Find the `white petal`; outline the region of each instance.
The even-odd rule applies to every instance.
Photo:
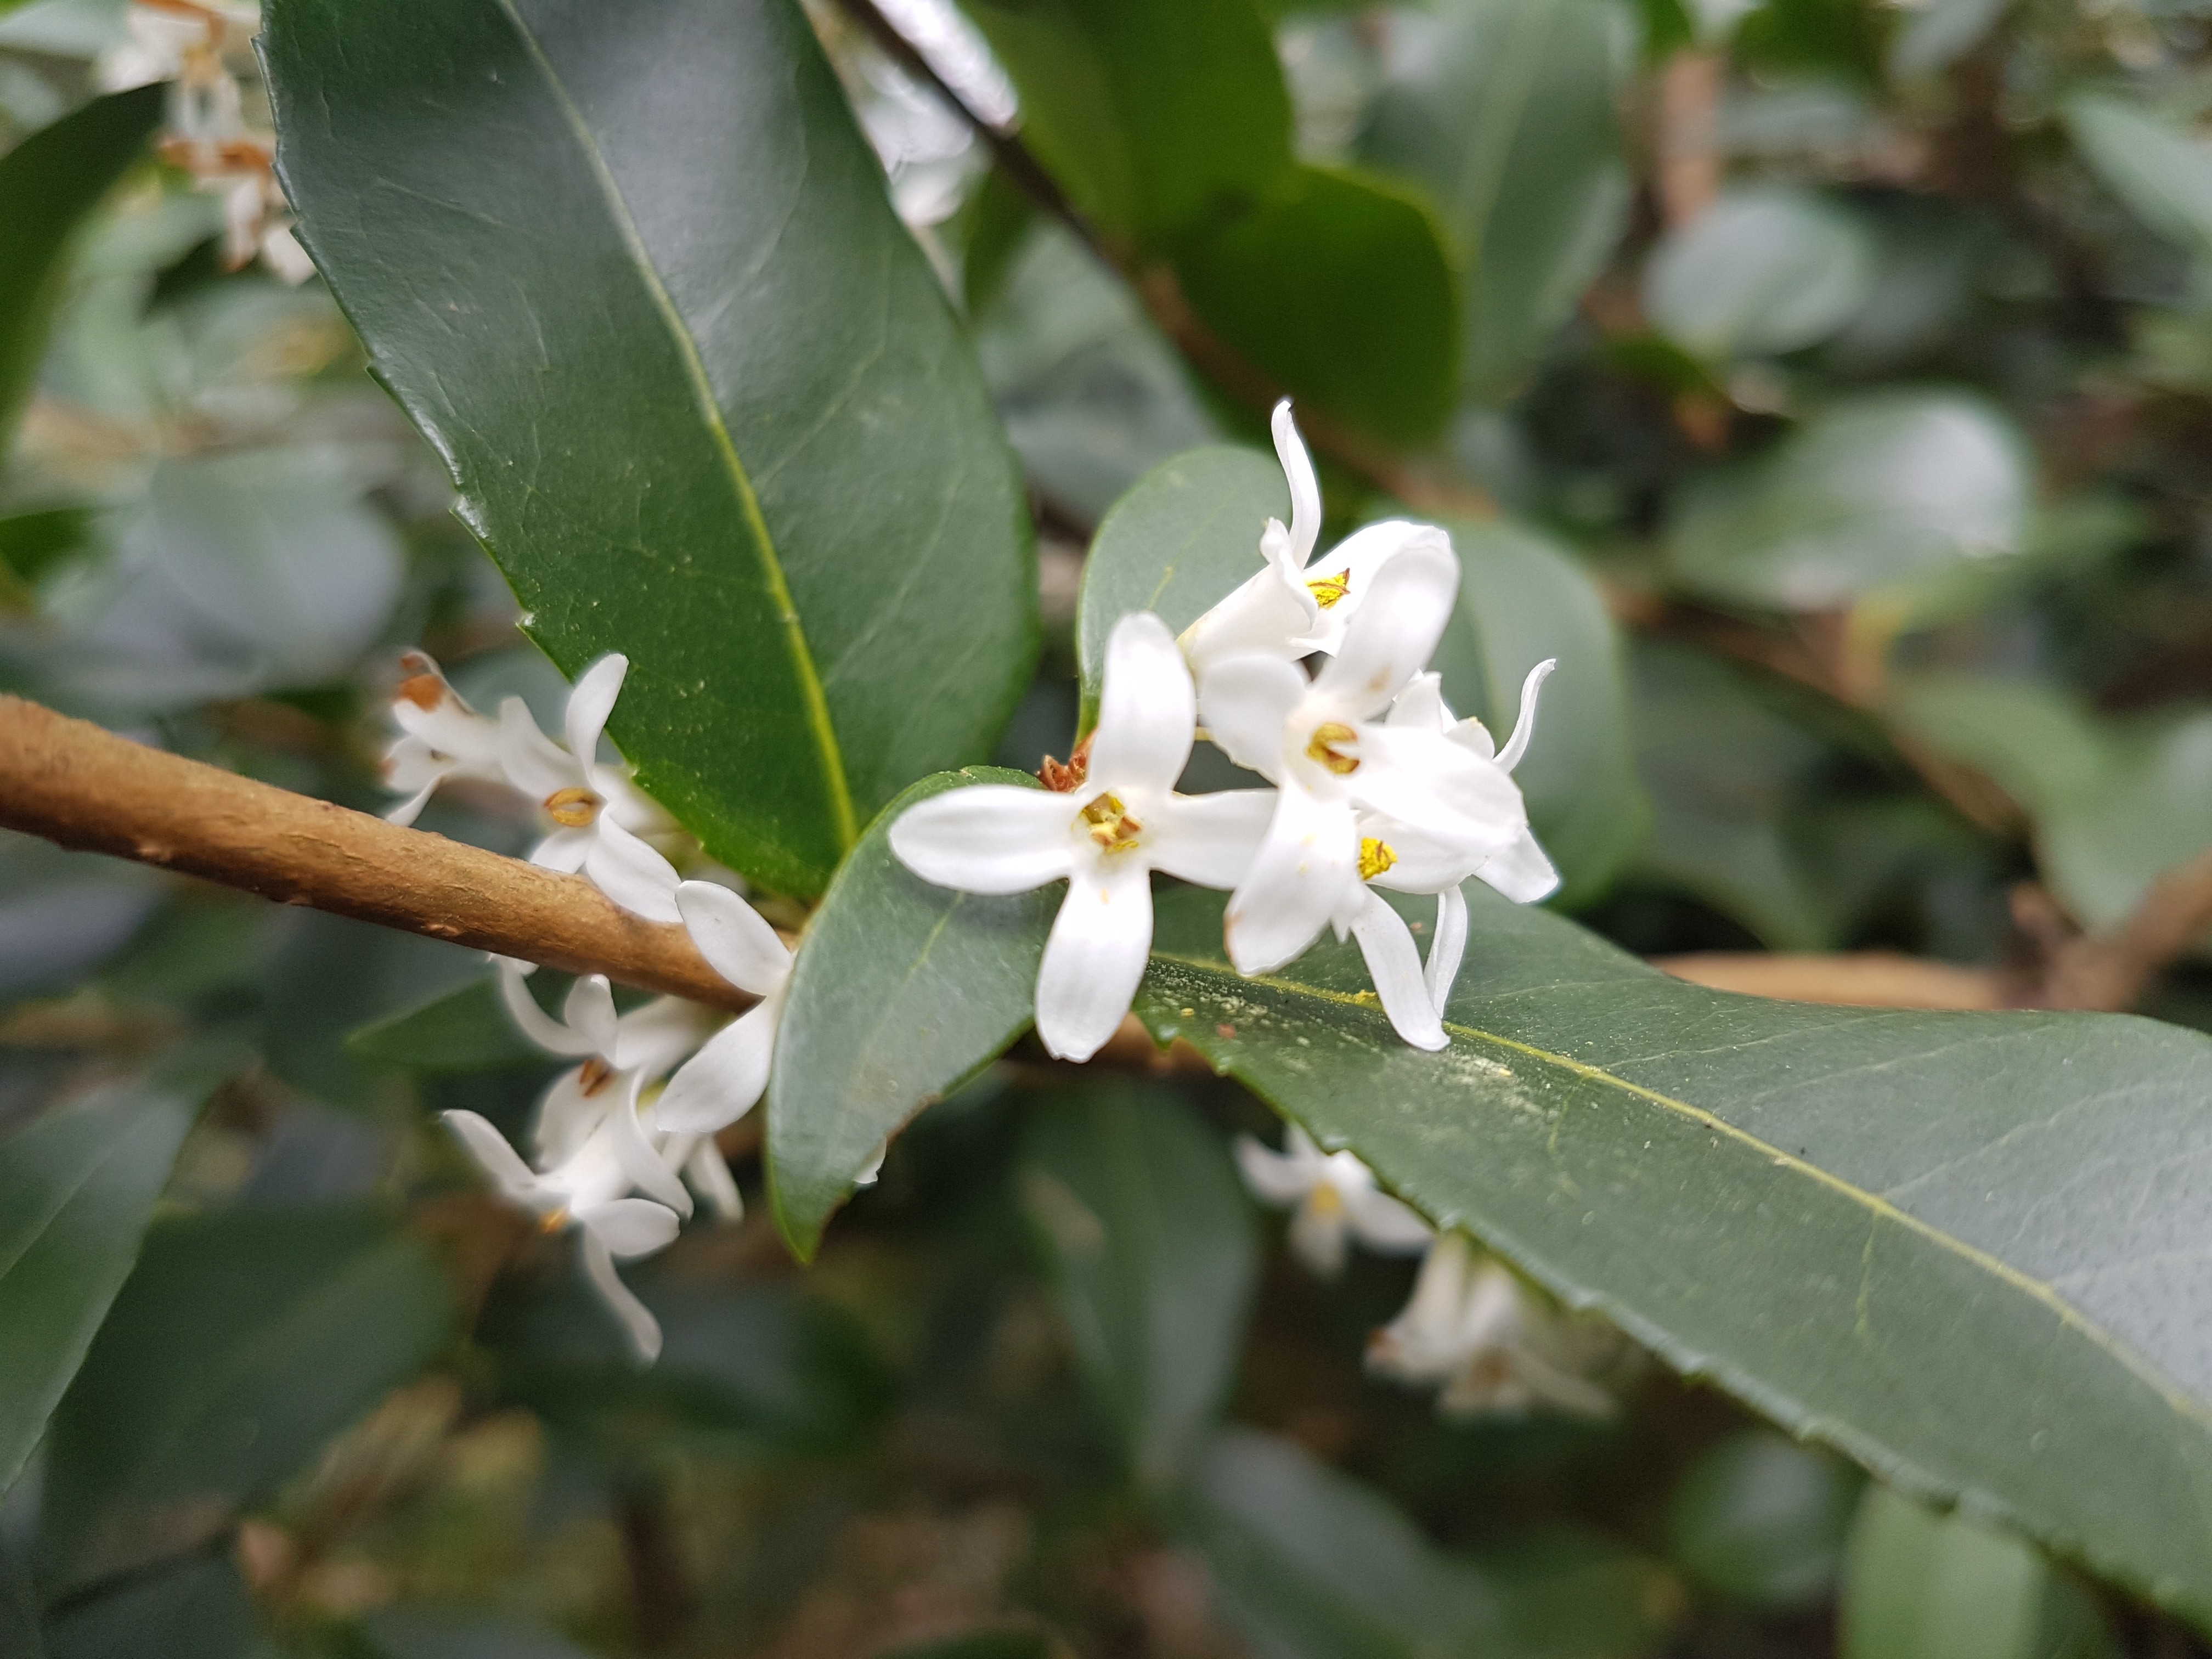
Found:
[[[1294,663],[1276,658],[1243,655],[1231,657],[1207,668],[1199,684],[1200,715],[1211,739],[1237,763],[1273,780],[1280,781],[1284,724],[1308,694],[1310,682]]]
[[[564,728],[570,754],[584,767],[596,762],[600,737],[621,690],[629,665],[627,657],[616,652],[598,659],[574,684],[565,708]]]
[[[678,922],[682,919],[674,896],[680,879],[675,869],[661,854],[603,812],[593,825],[593,839],[583,865],[583,872],[613,902],[623,908],[656,922]]]
[[[1342,584],[1340,595],[1332,605],[1316,608],[1316,621],[1300,643],[1309,650],[1334,653],[1340,649],[1346,632],[1375,586],[1378,573],[1388,562],[1410,547],[1423,545],[1449,550],[1449,538],[1435,526],[1392,520],[1363,526],[1304,573],[1309,584],[1335,579]]]
[[[657,1358],[662,1345],[661,1332],[653,1315],[620,1279],[607,1247],[594,1231],[583,1231],[580,1253],[586,1277],[624,1329],[627,1338],[640,1358],[649,1364]]]
[[[1324,662],[1316,679],[1316,690],[1360,720],[1382,711],[1428,664],[1451,614],[1459,581],[1458,562],[1447,545],[1424,539],[1399,550],[1376,574],[1346,631],[1336,654]]]
[[[270,223],[264,227],[258,247],[263,263],[270,271],[289,285],[297,287],[315,273],[314,264],[295,237],[289,222]]]
[[[586,781],[583,768],[541,732],[520,696],[510,696],[504,700],[500,709],[500,762],[511,785],[538,802],[564,788],[583,786]]]
[[[1394,701],[1383,723],[1390,726],[1441,732],[1449,729],[1455,721],[1441,693],[1441,674],[1427,670],[1414,677]]]
[[[583,1051],[611,1060],[617,1048],[619,1026],[610,982],[604,975],[580,975],[572,986],[563,1005],[562,1021],[575,1038],[591,1045]],[[526,998],[527,993],[518,986],[514,994]]]
[[[582,870],[596,845],[596,834],[592,829],[560,828],[547,835],[532,851],[529,861],[539,866],[572,874]]]
[[[1450,994],[1461,966],[1468,934],[1468,913],[1465,895],[1455,885],[1438,893],[1437,921],[1423,975],[1431,1000],[1441,1019],[1448,1012]]]
[[[678,1176],[647,1139],[638,1121],[635,1101],[636,1081],[634,1076],[627,1080],[628,1096],[611,1109],[599,1133],[629,1182],[686,1218],[692,1212],[692,1200]]]
[[[1416,894],[1435,894],[1459,885],[1494,854],[1490,846],[1431,836],[1398,821],[1371,814],[1362,814],[1359,832],[1363,838],[1375,838],[1388,848],[1395,860],[1388,869],[1369,878],[1371,885],[1390,890]]]
[[[1556,659],[1547,659],[1534,666],[1524,679],[1516,724],[1505,747],[1497,754],[1498,763],[1510,772],[1524,756],[1532,738],[1540,688],[1558,665]]]
[[[583,1090],[580,1066],[564,1072],[548,1090],[536,1110],[531,1139],[539,1168],[551,1168],[567,1164],[602,1122],[610,1100],[603,1085],[599,1091],[587,1096]]]
[[[469,1110],[449,1110],[441,1114],[442,1120],[507,1199],[529,1207],[538,1208],[540,1192],[538,1179],[493,1125],[479,1115]]]
[[[1302,1200],[1316,1185],[1319,1174],[1309,1160],[1273,1152],[1249,1134],[1239,1134],[1234,1145],[1236,1161],[1249,1188],[1265,1202],[1284,1207]]]
[[[525,970],[504,960],[499,965],[500,990],[511,1018],[526,1037],[553,1054],[581,1059],[599,1052],[591,1036],[576,1030],[544,1012],[532,996],[525,981]],[[572,1002],[576,994],[573,988],[570,995]]]
[[[1450,726],[1446,734],[1452,741],[1481,758],[1492,760],[1497,756],[1494,741],[1486,726],[1479,720],[1470,716]]]
[[[1153,868],[1195,884],[1220,889],[1233,889],[1245,876],[1266,834],[1274,810],[1273,791],[1251,789],[1224,791],[1206,796],[1171,796],[1153,809],[1153,821],[1146,824],[1141,852]]]
[[[1549,896],[1560,884],[1559,875],[1530,831],[1524,828],[1517,838],[1478,866],[1473,872],[1487,884],[1516,902],[1533,902]]]
[[[1526,824],[1526,808],[1521,792],[1504,769],[1437,733],[1370,724],[1358,728],[1358,768],[1346,779],[1346,791],[1364,808],[1439,839],[1465,843],[1473,850],[1503,848],[1516,839]]]
[[[738,1121],[757,1102],[764,1090],[770,1070],[779,1004],[770,1001],[751,1010],[709,1040],[671,1079],[656,1106],[656,1120],[663,1128],[678,1133],[711,1133]]]
[[[744,1203],[727,1163],[712,1136],[703,1134],[683,1161],[683,1173],[720,1224],[732,1224],[744,1219]]]
[[[1347,1218],[1352,1234],[1367,1248],[1386,1254],[1408,1254],[1425,1249],[1435,1235],[1426,1221],[1407,1205],[1371,1186],[1361,1191],[1344,1195]]]
[[[1289,398],[1279,401],[1272,412],[1271,427],[1275,450],[1285,476],[1292,506],[1291,536],[1293,553],[1300,566],[1308,562],[1316,544],[1322,520],[1322,503],[1317,477],[1307,449],[1295,423]]]
[[[629,1259],[658,1251],[674,1241],[680,1229],[678,1215],[662,1204],[636,1198],[619,1198],[576,1211],[574,1218],[616,1256]]]
[[[1129,1009],[1147,960],[1153,928],[1149,874],[1142,862],[1109,855],[1098,860],[1093,869],[1075,872],[1045,947],[1036,991],[1036,1030],[1044,1046],[1055,1058],[1086,1061],[1112,1035]]]
[[[1295,1212],[1288,1237],[1291,1250],[1315,1274],[1328,1279],[1341,1274],[1347,1255],[1346,1217],[1341,1205],[1334,1201],[1333,1193],[1329,1198],[1318,1200],[1310,1194]]]
[[[1012,786],[982,785],[955,789],[913,805],[891,826],[888,839],[894,853],[914,873],[938,885],[981,894],[1010,894],[1029,890],[1070,873],[1077,804],[1069,795]]]
[[[1357,818],[1348,804],[1318,801],[1295,787],[1278,791],[1273,818],[1249,871],[1231,897],[1224,919],[1224,942],[1232,963],[1245,974],[1264,973],[1291,959],[1309,945],[1358,884]]]
[[[1380,896],[1369,890],[1352,927],[1387,1017],[1400,1036],[1410,1045],[1432,1052],[1447,1047],[1449,1041],[1425,983],[1419,955],[1406,924]]]
[[[716,1029],[716,1019],[710,1011],[678,997],[659,997],[618,1018],[615,1050],[610,1057],[618,1068],[636,1071],[646,1083],[657,1079]]]
[[[1298,641],[1311,631],[1322,612],[1290,552],[1288,533],[1271,520],[1261,539],[1263,567],[1188,626],[1177,641],[1194,675],[1200,678],[1220,661],[1242,654],[1259,654],[1291,660],[1308,653]]]
[[[693,943],[716,972],[732,984],[763,996],[782,986],[790,975],[793,955],[773,928],[742,896],[716,884],[690,880],[677,887],[675,900]]]
[[[1150,611],[1125,615],[1115,626],[1108,645],[1097,724],[1092,735],[1088,775],[1091,783],[1112,788],[1127,783],[1164,793],[1171,789],[1189,757],[1195,720],[1195,695],[1187,665],[1164,623]]]
[[[441,769],[408,799],[384,813],[385,821],[401,827],[410,827],[414,823],[442,780],[445,769]]]

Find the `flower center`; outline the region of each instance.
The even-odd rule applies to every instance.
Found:
[[[557,791],[545,798],[542,805],[556,823],[567,828],[585,828],[593,822],[604,802],[591,790],[580,787],[570,787]]]
[[[1318,725],[1312,732],[1305,750],[1306,757],[1337,775],[1349,775],[1358,769],[1361,763],[1356,755],[1346,753],[1341,746],[1355,742],[1356,733],[1351,726],[1341,722],[1331,721]]]
[[[565,1206],[548,1212],[542,1217],[539,1224],[540,1231],[549,1236],[556,1234],[568,1225],[571,1218],[570,1212]]]
[[[1079,817],[1087,827],[1088,836],[1103,851],[1109,854],[1127,850],[1136,846],[1142,825],[1128,814],[1119,798],[1109,793],[1101,794],[1083,809]]]
[[[579,1071],[579,1084],[580,1093],[587,1098],[595,1095],[604,1088],[612,1076],[612,1067],[602,1056],[593,1055],[584,1061]]]
[[[1349,570],[1338,574],[1309,580],[1306,585],[1321,608],[1328,610],[1346,596],[1350,584]]]
[[[1363,837],[1360,843],[1358,867],[1361,880],[1371,880],[1392,868],[1398,860],[1395,851],[1387,842],[1374,837]]]
[[[1334,1186],[1325,1181],[1311,1188],[1307,1201],[1315,1213],[1326,1217],[1333,1217],[1342,1212],[1345,1208],[1343,1198]]]

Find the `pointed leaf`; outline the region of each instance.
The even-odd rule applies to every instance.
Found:
[[[484,978],[407,1010],[357,1028],[345,1040],[346,1048],[358,1058],[424,1073],[472,1072],[550,1066],[553,1059],[521,1034],[504,1006],[495,981]]]

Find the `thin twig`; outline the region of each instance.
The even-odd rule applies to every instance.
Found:
[[[617,908],[590,883],[161,752],[15,696],[0,697],[0,824],[62,844],[170,868],[257,894],[575,973],[602,973],[617,981],[738,1011],[756,1000],[720,977],[699,954],[682,927],[646,921]]]
[[[2115,929],[2076,937],[2059,945],[2051,957],[2034,1002],[2052,1008],[2126,1010],[2138,1003],[2159,972],[2212,934],[2212,849],[2160,874],[2129,917]]]

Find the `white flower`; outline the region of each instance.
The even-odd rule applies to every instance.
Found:
[[[893,852],[915,874],[939,885],[985,894],[1016,894],[1065,878],[1070,884],[1046,945],[1036,993],[1036,1030],[1048,1052],[1062,1059],[1085,1060],[1103,1044],[1128,1010],[1149,954],[1152,921],[1150,874],[1154,869],[1204,886],[1231,887],[1243,876],[1268,818],[1270,793],[1244,790],[1187,798],[1172,793],[1194,741],[1194,697],[1188,672],[1164,623],[1150,613],[1133,613],[1117,623],[1109,642],[1098,723],[1091,740],[1085,780],[1066,793],[989,785],[962,788],[915,804],[890,829]]]
[[[502,784],[507,781],[501,760],[500,723],[475,712],[450,686],[434,660],[421,651],[409,651],[401,659],[405,675],[395,691],[392,712],[403,733],[386,750],[382,767],[386,785],[410,797],[385,815],[389,822],[404,826],[414,823],[435,789],[448,778],[457,776]]]
[[[520,697],[507,698],[501,709],[501,762],[508,782],[536,802],[554,827],[529,855],[535,864],[571,873],[580,870],[618,905],[652,921],[679,921],[675,894],[679,878],[666,859],[640,837],[666,827],[666,816],[630,783],[625,771],[597,760],[600,736],[627,675],[628,658],[614,653],[599,659],[574,684],[565,710],[566,749],[543,735]]]
[[[1398,1318],[1371,1338],[1367,1361],[1370,1370],[1414,1384],[1442,1385],[1437,1407],[1448,1414],[1521,1413],[1539,1407],[1583,1416],[1607,1417],[1616,1409],[1613,1398],[1581,1372],[1616,1345],[1612,1334],[1601,1327],[1570,1320],[1541,1305],[1504,1265],[1492,1259],[1479,1260],[1465,1236],[1449,1232],[1438,1237],[1423,1262],[1412,1297]]]
[[[763,1095],[770,1072],[775,1031],[792,968],[793,956],[771,926],[738,894],[709,882],[689,881],[676,889],[676,902],[693,942],[711,966],[727,981],[761,997],[762,1000],[709,1040],[673,1077],[657,1104],[657,1121],[677,1133],[708,1134],[740,1119]]]
[[[1189,626],[1178,641],[1194,675],[1202,681],[1211,666],[1230,657],[1255,653],[1294,661],[1317,652],[1334,653],[1384,562],[1411,545],[1449,546],[1448,538],[1436,526],[1389,520],[1358,529],[1324,559],[1309,565],[1321,528],[1322,507],[1317,477],[1285,399],[1275,405],[1272,431],[1292,501],[1291,526],[1268,519],[1259,542],[1263,568]]]
[[[1342,1271],[1351,1237],[1376,1250],[1395,1254],[1418,1250],[1429,1243],[1433,1233],[1426,1222],[1404,1204],[1380,1190],[1371,1170],[1350,1151],[1323,1153],[1301,1127],[1289,1126],[1282,1153],[1272,1152],[1249,1135],[1238,1136],[1235,1154],[1247,1184],[1261,1199],[1278,1207],[1296,1206],[1289,1236],[1292,1249],[1316,1273],[1333,1278]]]
[[[1376,720],[1425,665],[1449,616],[1458,578],[1457,562],[1448,548],[1423,543],[1403,548],[1382,568],[1339,646],[1310,683],[1297,665],[1263,655],[1233,656],[1214,665],[1200,685],[1200,703],[1210,737],[1236,761],[1278,785],[1274,814],[1261,850],[1227,907],[1224,939],[1231,962],[1245,974],[1265,972],[1297,956],[1326,925],[1345,933],[1358,923],[1368,901],[1360,866],[1360,816],[1369,813],[1477,861],[1515,844],[1526,830],[1525,805],[1503,766],[1439,732]],[[1420,1045],[1444,1046],[1440,1025]]]
[[[249,37],[258,24],[258,9],[225,0],[140,0],[126,9],[123,19],[127,40],[103,52],[94,64],[94,81],[102,92],[117,92],[176,79],[191,73],[205,75],[210,66],[222,74],[221,54],[229,36]]]

